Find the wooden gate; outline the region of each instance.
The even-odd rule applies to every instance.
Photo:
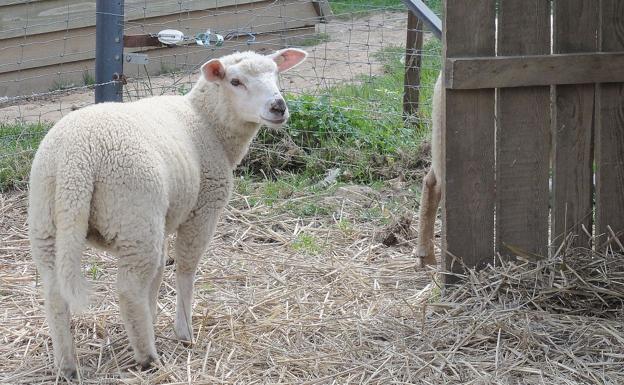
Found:
[[[492,261],[494,255],[526,254],[544,256],[556,249],[570,233],[568,241],[577,246],[602,249],[617,237],[623,241],[624,223],[624,82],[624,43],[624,0],[446,0],[444,31],[446,103],[445,162],[443,264],[448,271],[459,272],[463,269],[453,256],[461,257],[467,266],[479,266]]]

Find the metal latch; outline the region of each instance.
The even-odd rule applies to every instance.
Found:
[[[148,64],[149,60],[149,58],[147,54],[134,53],[127,53],[125,54],[124,55],[124,59],[125,63],[131,64],[144,65]]]

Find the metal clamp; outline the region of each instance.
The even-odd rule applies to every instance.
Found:
[[[218,34],[213,34],[209,29],[204,33],[200,33],[196,35],[195,40],[196,44],[202,46],[210,46],[212,42],[216,46],[222,46],[224,41],[223,36]]]

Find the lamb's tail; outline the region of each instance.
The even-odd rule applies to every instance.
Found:
[[[58,174],[55,198],[56,246],[55,270],[60,287],[61,296],[68,302],[72,312],[81,312],[88,307],[90,287],[81,269],[81,257],[85,247],[93,188],[93,183],[90,171],[73,165],[69,167],[63,167],[63,171]]]

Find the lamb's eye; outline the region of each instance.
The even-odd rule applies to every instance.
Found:
[[[243,84],[241,82],[239,79],[232,79],[230,83],[234,86],[237,87]]]

